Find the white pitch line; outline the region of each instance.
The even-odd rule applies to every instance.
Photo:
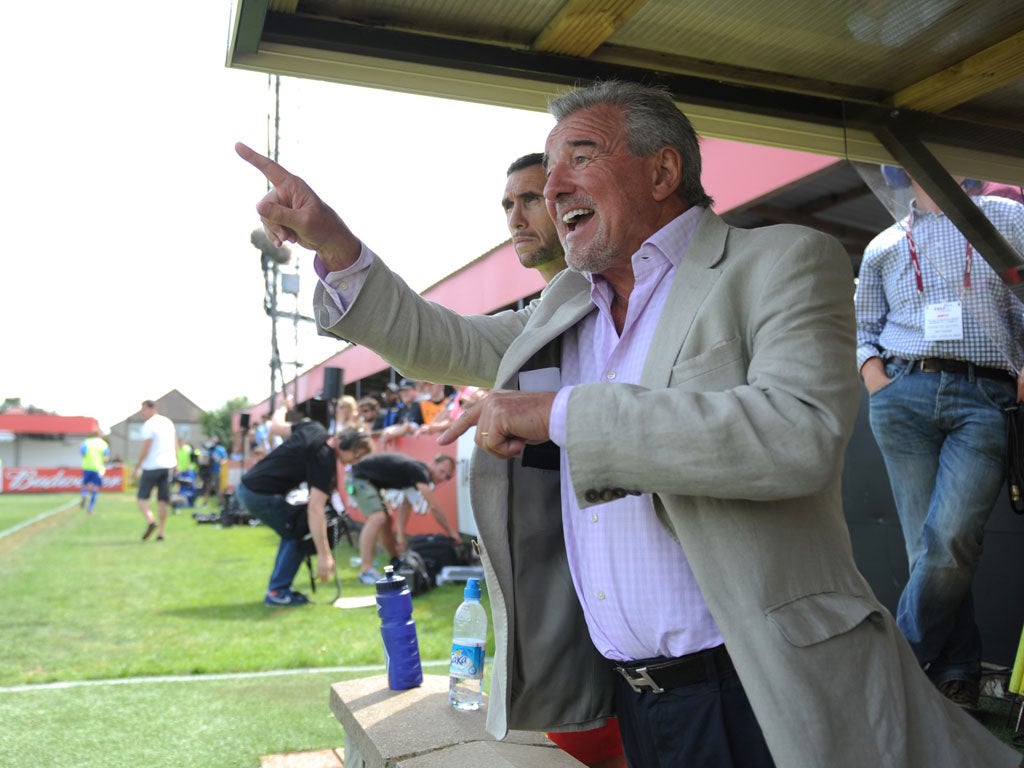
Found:
[[[63,506],[58,508],[41,513],[32,518],[3,531],[0,531],[0,539],[12,534],[24,528],[53,515],[71,508],[77,504],[77,501],[73,500]]]
[[[380,672],[385,668],[381,665],[366,665],[364,666],[346,666],[267,671],[244,673],[222,673],[199,675],[157,676],[59,682],[0,687],[0,694],[99,686],[129,685],[153,683],[200,682],[223,680],[250,679],[299,674],[318,673]],[[420,662],[424,666],[447,666],[451,664],[449,659]]]

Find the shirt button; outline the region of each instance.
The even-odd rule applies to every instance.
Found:
[[[595,513],[591,515],[591,521],[596,523],[598,520],[599,515]]]
[[[343,282],[339,284],[339,290],[343,291],[348,290],[349,286],[348,282]]]
[[[604,600],[606,596],[604,592],[600,590],[597,594],[597,598],[600,600]]]
[[[616,372],[614,371],[608,371],[606,374],[606,379],[610,380],[614,380],[616,377]]]

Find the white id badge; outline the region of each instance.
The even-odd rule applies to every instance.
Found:
[[[962,305],[958,300],[949,302],[928,304],[924,309],[924,335],[925,341],[963,340],[963,332]]]

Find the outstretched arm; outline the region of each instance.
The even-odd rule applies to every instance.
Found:
[[[292,242],[317,252],[328,271],[337,271],[350,266],[359,257],[361,242],[352,234],[338,214],[325,204],[301,178],[292,174],[279,164],[239,142],[234,147],[240,157],[260,171],[273,188],[255,205],[268,236],[278,247],[285,242]]]

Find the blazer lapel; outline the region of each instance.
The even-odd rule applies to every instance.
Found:
[[[515,379],[517,373],[525,367],[534,355],[546,345],[557,339],[585,317],[590,311],[597,311],[590,298],[590,283],[581,275],[566,271],[545,291],[522,333],[508,348],[500,364],[495,384],[497,388],[518,388],[518,383]],[[552,365],[559,366],[561,361],[554,360]]]
[[[720,275],[714,268],[722,260],[729,227],[709,208],[701,218],[679,267],[651,342],[641,381],[642,385],[649,388],[660,388],[668,384],[672,367],[677,361],[688,336],[696,315]]]

